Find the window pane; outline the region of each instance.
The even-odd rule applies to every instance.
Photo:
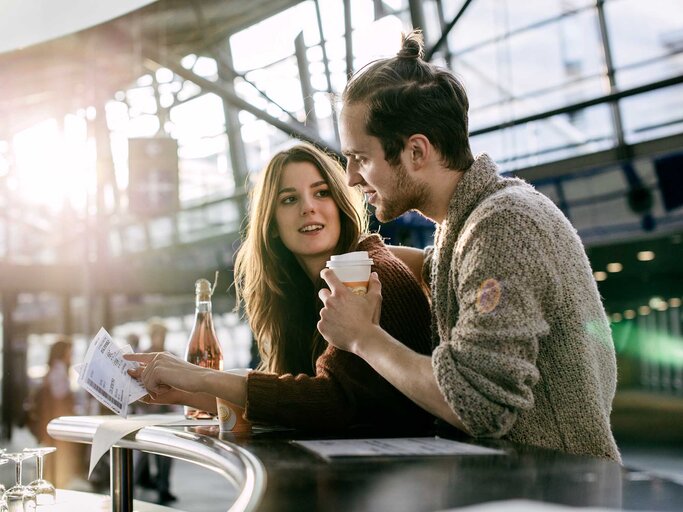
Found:
[[[617,84],[621,87],[631,87],[638,84],[649,83],[665,77],[679,75],[683,69],[683,17],[681,9],[683,6],[679,0],[613,0],[605,4],[605,13],[609,34],[614,66],[617,71]]]
[[[550,110],[606,94],[606,83],[602,76],[603,64],[601,57],[596,11],[586,10],[534,29],[518,33],[509,39],[499,43],[481,46],[456,58],[453,67],[463,79],[470,96],[471,114],[471,126],[473,130],[525,116]]]
[[[466,48],[499,37],[505,37],[509,32],[518,30],[548,20],[556,19],[563,15],[594,5],[594,1],[588,0],[577,0],[570,2],[560,2],[544,0],[527,0],[523,2],[512,0],[505,2],[498,0],[478,0],[470,5],[449,35],[450,48],[455,51],[461,51]],[[450,22],[462,7],[463,0],[445,0],[444,5],[446,23]]]
[[[504,172],[536,165],[546,162],[599,151],[614,146],[610,113],[608,105],[600,105],[571,114],[564,114],[533,122],[472,137],[472,152],[486,151],[491,153]]]
[[[679,133],[683,130],[683,85],[679,85],[624,99],[620,103],[626,142],[633,143]]]

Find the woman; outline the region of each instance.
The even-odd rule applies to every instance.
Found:
[[[275,155],[266,168],[254,192],[250,222],[235,264],[235,280],[238,299],[244,303],[248,319],[257,341],[262,362],[258,370],[244,376],[197,367],[167,353],[130,355],[126,358],[143,364],[130,374],[140,378],[150,393],[152,403],[184,403],[208,410],[216,411],[215,396],[245,408],[245,419],[254,422],[271,423],[305,429],[332,430],[359,425],[426,429],[432,424],[432,418],[389,384],[357,356],[328,346],[317,330],[321,304],[316,293],[324,285],[319,275],[330,255],[359,250],[368,251],[383,287],[383,302],[380,324],[396,338],[420,353],[430,354],[430,316],[428,302],[417,281],[406,267],[387,250],[379,236],[367,234],[367,221],[361,190],[348,188],[344,181],[344,171],[336,160],[309,144],[300,143]]]
[[[74,414],[74,395],[70,387],[69,370],[71,365],[72,347],[72,340],[66,336],[59,336],[50,348],[48,360],[48,370],[36,394],[29,411],[28,426],[40,445],[57,447],[57,453],[44,457],[44,478],[50,481],[58,487],[65,488],[75,476],[81,476],[83,455],[80,445],[68,442],[57,441],[50,437],[47,431],[47,426],[50,420],[62,416],[69,416]]]

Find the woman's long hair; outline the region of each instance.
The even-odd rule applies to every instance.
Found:
[[[367,233],[367,219],[362,193],[358,187],[351,188],[346,185],[343,169],[337,160],[310,144],[302,142],[278,153],[270,160],[252,193],[250,217],[235,263],[235,284],[238,304],[244,304],[247,317],[256,340],[261,358],[260,370],[276,373],[313,374],[315,361],[326,348],[326,344],[318,332],[316,326],[321,305],[316,293],[323,283],[318,279],[313,283],[293,255],[284,245],[276,232],[275,215],[282,174],[287,164],[306,162],[313,164],[326,182],[340,215],[340,235],[334,254],[354,251],[361,235]]]
[[[50,369],[59,361],[61,361],[70,366],[70,357],[67,361],[67,355],[71,356],[72,346],[72,342],[71,337],[60,335],[52,345],[51,345],[48,358],[48,365]]]

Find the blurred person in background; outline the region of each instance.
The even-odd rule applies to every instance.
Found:
[[[57,448],[57,452],[44,458],[44,478],[50,481],[58,488],[67,488],[74,477],[81,476],[84,470],[84,456],[83,445],[53,439],[47,432],[47,426],[50,420],[58,417],[74,415],[75,398],[70,384],[69,371],[71,366],[72,344],[71,337],[60,335],[50,347],[48,359],[48,370],[42,382],[30,399],[27,414],[27,425],[39,444],[45,446],[53,446]]]
[[[426,296],[410,270],[388,250],[379,236],[367,234],[367,214],[362,194],[344,184],[344,171],[338,161],[310,144],[300,143],[275,155],[266,167],[253,193],[249,224],[235,263],[235,280],[238,297],[244,304],[249,323],[259,347],[261,365],[244,376],[198,367],[167,353],[129,355],[125,357],[143,364],[130,374],[140,378],[153,397],[146,400],[155,403],[181,403],[209,411],[216,412],[216,396],[228,401],[249,421],[320,431],[343,430],[358,426],[425,432],[432,428],[433,418],[405,397],[358,357],[328,345],[316,328],[321,305],[316,293],[324,284],[318,275],[331,255],[355,251],[367,251],[385,291],[380,324],[397,339],[421,354],[430,354],[429,306]]]
[[[134,461],[134,481],[136,485],[146,489],[155,490],[158,494],[157,503],[164,505],[176,501],[177,497],[170,492],[170,478],[172,461],[170,457],[138,451]],[[148,333],[150,341],[149,352],[164,352],[167,329],[161,318],[154,317],[148,320]],[[136,402],[134,412],[143,414],[173,412],[173,407],[165,405],[151,409],[149,405],[142,402]],[[126,339],[134,350],[139,350],[139,336],[132,332]],[[157,473],[152,473],[151,462],[153,458]]]

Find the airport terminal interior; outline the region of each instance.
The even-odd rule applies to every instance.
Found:
[[[218,278],[212,310],[227,369],[252,367],[256,362],[252,334],[234,300],[233,262],[250,209],[249,191],[270,156],[296,139],[307,140],[341,157],[338,120],[341,93],[350,75],[375,59],[395,55],[402,32],[422,28],[427,60],[455,71],[467,88],[472,150],[491,154],[503,174],[523,178],[556,203],[576,229],[585,246],[611,324],[618,362],[618,387],[612,414],[613,430],[626,464],[642,464],[683,481],[683,208],[683,23],[680,0],[509,0],[150,0],[125,2],[129,9],[71,26],[62,19],[36,21],[38,28],[63,24],[63,31],[38,30],[33,40],[23,40],[21,29],[0,34],[0,269],[2,396],[0,436],[9,447],[37,443],[26,428],[27,403],[46,373],[50,346],[63,334],[73,339],[72,363],[80,362],[92,337],[103,327],[122,345],[137,337],[140,351],[150,347],[149,322],[161,322],[167,329],[166,350],[182,355],[194,320],[194,280]],[[412,211],[389,224],[370,223],[391,244],[425,247],[433,241],[434,225]],[[181,464],[174,466],[173,486],[189,510],[211,511],[216,504],[198,502],[206,471]],[[78,388],[71,369],[76,413],[99,414],[99,404]],[[89,486],[85,477],[71,482],[75,489]]]

